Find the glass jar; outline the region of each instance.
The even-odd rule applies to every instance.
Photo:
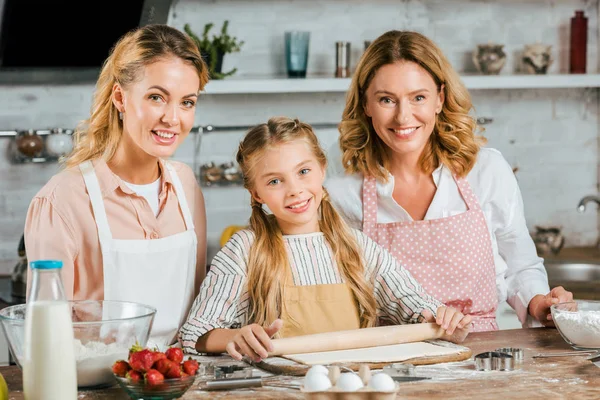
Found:
[[[29,400],[42,400],[48,398],[48,394],[52,394],[52,398],[70,400],[77,400],[77,380],[75,354],[74,337],[70,305],[66,300],[62,279],[60,274],[62,270],[62,261],[52,260],[40,260],[31,262],[30,266],[32,270],[32,283],[30,297],[26,305],[23,368],[23,385],[24,397]]]

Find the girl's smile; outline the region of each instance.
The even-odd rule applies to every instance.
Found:
[[[253,167],[253,186],[251,193],[255,200],[267,206],[270,211],[274,214],[284,234],[300,234],[316,232],[320,231],[319,224],[319,208],[323,194],[323,189],[322,185],[325,177],[323,169],[304,140],[295,140],[289,143],[279,144],[266,149]]]

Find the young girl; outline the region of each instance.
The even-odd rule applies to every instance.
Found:
[[[386,251],[359,231],[349,228],[334,209],[323,187],[327,160],[310,125],[280,116],[251,129],[239,145],[237,160],[244,176],[244,184],[251,194],[252,210],[249,229],[236,232],[214,258],[208,274],[192,307],[187,321],[180,330],[179,339],[186,352],[227,352],[238,361],[245,355],[257,361],[268,356],[272,336],[285,337],[374,326],[379,319],[393,325],[434,320],[451,334],[457,328],[461,329],[470,323],[471,318],[443,305],[427,294],[403,267]]]

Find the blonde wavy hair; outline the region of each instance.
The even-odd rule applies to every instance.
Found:
[[[474,133],[478,128],[476,121],[469,113],[473,108],[470,95],[457,73],[435,43],[418,32],[393,30],[385,33],[372,42],[359,61],[355,70],[346,99],[346,105],[338,128],[340,133],[339,143],[342,153],[342,162],[347,173],[361,173],[366,176],[372,176],[383,182],[387,182],[391,156],[386,145],[375,132],[369,117],[365,114],[366,92],[379,67],[401,61],[414,62],[426,70],[433,79],[439,91],[443,89],[445,98],[441,112],[437,116],[434,130],[425,149],[421,155],[419,162],[423,172],[431,173],[441,164],[445,164],[456,176],[465,177],[474,166],[480,146],[486,143],[486,139]]]
[[[130,85],[141,79],[144,67],[162,59],[175,56],[185,61],[196,68],[200,82],[199,92],[203,89],[209,79],[207,66],[202,59],[197,47],[190,37],[175,28],[160,24],[152,24],[137,28],[125,34],[113,47],[100,72],[93,98],[90,117],[78,125],[74,134],[74,149],[64,161],[66,168],[75,166],[85,161],[101,157],[108,161],[113,157],[121,139],[123,128],[122,122],[118,116],[118,111],[112,101],[112,94],[113,86],[117,83],[126,89]]]
[[[258,201],[251,199],[252,211],[249,225],[255,236],[255,240],[250,250],[248,265],[248,290],[250,298],[250,321],[266,327],[279,317],[282,309],[283,287],[289,264],[281,230],[274,215],[267,213]],[[376,319],[376,301],[374,297],[372,283],[365,280],[363,260],[357,243],[350,229],[333,207],[324,188],[324,194],[320,206],[320,227],[335,257],[340,273],[350,287],[360,311],[360,327],[374,326]],[[243,175],[245,188],[252,192],[254,188],[254,168],[267,149],[283,144],[299,140],[306,142],[324,171],[327,165],[326,157],[311,126],[298,120],[284,117],[274,117],[264,124],[258,125],[249,130],[239,146],[236,158]]]

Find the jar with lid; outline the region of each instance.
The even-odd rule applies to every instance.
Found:
[[[21,155],[32,158],[40,156],[44,148],[44,143],[42,138],[37,134],[35,130],[32,129],[28,130],[19,132],[16,137],[16,145],[17,149]]]
[[[63,156],[71,152],[73,148],[72,135],[73,130],[67,130],[60,128],[55,128],[57,129],[52,129],[51,133],[46,137],[45,144],[46,151],[49,156],[58,157]]]
[[[26,306],[23,369],[23,389],[25,399],[30,400],[57,399],[72,400],[77,399],[77,382],[74,337],[70,306],[66,299],[61,274],[63,261],[55,260],[40,260],[31,262],[32,282],[30,296]]]

